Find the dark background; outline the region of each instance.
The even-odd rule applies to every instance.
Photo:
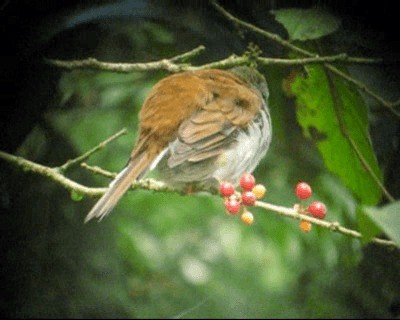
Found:
[[[297,278],[297,293],[283,294],[270,302],[273,308],[260,307],[260,312],[242,312],[232,307],[225,314],[223,301],[211,298],[206,287],[199,298],[188,285],[184,290],[172,288],[180,281],[171,276],[175,269],[154,272],[142,256],[136,256],[134,268],[126,262],[131,260],[121,253],[121,242],[111,221],[85,226],[78,211],[86,212],[92,203],[88,201],[77,206],[62,189],[43,179],[14,170],[6,163],[0,161],[1,247],[2,252],[0,313],[7,317],[168,317],[175,310],[186,310],[197,301],[203,303],[192,317],[254,316],[276,317],[382,317],[395,318],[400,316],[399,279],[399,256],[397,251],[383,249],[372,245],[361,248],[341,238],[332,245],[338,247],[339,262],[330,271],[319,270],[317,256],[323,256],[329,246],[330,235],[325,235],[319,251],[313,247],[312,240],[302,243],[307,250],[309,262],[299,269],[304,270]],[[0,149],[15,154],[36,125],[40,124],[45,135],[46,145],[30,145],[30,159],[50,166],[57,165],[79,153],[69,136],[49,125],[44,116],[49,113],[77,108],[74,100],[60,105],[59,86],[62,71],[46,64],[43,58],[76,59],[92,56],[102,60],[123,62],[148,61],[176,55],[202,44],[207,47],[207,53],[196,59],[197,64],[224,58],[233,52],[241,54],[251,39],[261,45],[266,56],[283,56],[284,49],[248,33],[247,39],[240,39],[231,25],[205,1],[3,1],[0,6],[1,71],[0,75],[1,97]],[[398,59],[397,7],[394,2],[347,1],[338,5],[336,1],[251,1],[220,1],[226,9],[244,20],[286,37],[285,31],[267,12],[272,9],[317,6],[326,8],[343,19],[343,31],[333,41],[338,51],[342,48],[350,54],[383,57],[389,59]],[[399,122],[392,119],[390,114],[378,111],[371,132],[378,158],[387,169],[388,187],[395,196],[399,197],[399,149],[387,144],[386,136],[399,134]],[[146,41],[129,41],[128,26],[140,26],[145,22],[151,22],[173,32],[176,40],[172,46],[160,45],[151,33]],[[313,148],[310,143],[301,139],[298,127],[288,128],[286,152],[300,143],[305,148]],[[397,64],[382,67],[390,82],[398,84]],[[125,278],[128,273],[138,274],[137,292],[133,292]],[[251,300],[260,291],[249,289],[244,301]],[[180,305],[180,295],[189,296],[180,309],[168,309]],[[163,74],[151,74],[142,81],[149,82]],[[148,227],[144,216],[137,220],[139,226]],[[164,295],[173,295],[178,290],[177,298],[165,299]],[[99,127],[98,143],[105,138]],[[295,154],[287,165],[296,165]],[[303,172],[306,177],[312,177],[312,170]],[[298,169],[309,166],[308,159]],[[291,112],[284,116],[293,121]],[[263,165],[259,173],[269,169]],[[94,181],[89,174],[83,178]],[[283,304],[278,298],[289,299]],[[321,169],[321,163],[311,164]],[[293,311],[281,311],[291,306]],[[151,304],[157,311],[152,313]]]
[[[2,118],[2,135],[0,140],[4,150],[11,151],[17,147],[40,117],[48,104],[40,103],[40,99],[49,99],[52,93],[51,86],[47,91],[32,90],[32,84],[41,85],[56,86],[57,76],[53,69],[43,64],[43,56],[66,59],[92,55],[101,39],[101,35],[106,35],[109,31],[104,26],[111,22],[140,23],[146,20],[155,21],[175,27],[183,34],[189,32],[209,42],[210,56],[224,56],[228,49],[242,47],[243,43],[237,43],[236,37],[229,37],[230,23],[226,21],[205,1],[163,1],[157,3],[150,1],[76,1],[43,3],[43,1],[3,1],[0,11],[1,16],[2,54],[2,72],[1,77],[2,91],[1,98],[3,110],[7,109]],[[223,1],[219,2],[237,16],[262,27],[272,27],[272,31],[285,33],[276,24],[265,18],[265,12],[270,9],[276,9],[290,7],[307,7],[314,6],[326,8],[341,17],[345,26],[355,34],[371,40],[379,40],[379,45],[373,48],[375,54],[397,59],[398,51],[398,37],[395,30],[396,10],[390,3],[377,3],[358,1],[346,1],[345,5],[332,1],[265,1],[262,5],[251,1]],[[35,91],[35,95],[28,94],[30,99],[39,100],[34,108],[21,102],[21,96],[27,90]],[[191,26],[184,16],[191,14],[199,16],[203,26]],[[279,53],[279,48],[270,43],[272,53]],[[109,4],[104,10],[96,10],[96,6]],[[134,60],[131,56],[120,52],[122,58]],[[44,78],[39,81],[35,81],[39,75]],[[85,35],[80,37],[78,33],[83,31]],[[67,40],[70,45],[62,46]],[[80,18],[74,20],[74,13]],[[142,54],[151,57],[151,53]],[[49,82],[42,85],[42,81]],[[153,9],[148,10],[147,5]]]

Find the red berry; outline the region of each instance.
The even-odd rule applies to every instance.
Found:
[[[239,181],[241,188],[246,191],[251,191],[255,185],[255,179],[253,175],[249,173],[244,173],[241,177]]]
[[[327,209],[324,203],[323,203],[319,201],[315,201],[311,203],[308,208],[308,212],[311,213],[312,216],[316,218],[323,219],[325,218]]]
[[[240,202],[236,199],[227,199],[225,202],[225,207],[228,212],[232,214],[237,214],[239,212],[241,205],[240,207]]]
[[[312,193],[312,191],[311,186],[304,182],[300,182],[296,185],[295,190],[295,192],[297,197],[302,200],[306,199],[310,197]]]
[[[229,197],[235,193],[235,189],[232,183],[228,182],[221,182],[221,183],[219,187],[220,194],[225,197]]]
[[[247,206],[253,206],[256,200],[257,200],[256,196],[253,192],[249,191],[244,191],[241,196],[242,200],[242,203]]]
[[[247,211],[246,211],[241,214],[241,219],[243,223],[247,225],[251,225],[254,221],[254,217],[252,213]]]

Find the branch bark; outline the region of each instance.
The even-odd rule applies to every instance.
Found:
[[[80,69],[104,71],[119,73],[129,73],[137,71],[142,71],[165,70],[172,73],[187,71],[193,71],[202,69],[219,68],[224,69],[242,65],[248,64],[253,60],[262,65],[276,65],[289,66],[313,64],[318,63],[335,62],[365,64],[371,64],[382,63],[383,60],[378,58],[374,59],[359,57],[350,57],[344,53],[331,56],[315,56],[307,58],[290,59],[259,57],[250,57],[245,54],[241,56],[233,55],[221,60],[199,66],[195,66],[185,63],[179,63],[179,61],[188,59],[204,50],[204,45],[170,59],[164,59],[157,61],[142,63],[116,63],[100,61],[94,58],[90,58],[78,60],[68,60],[46,59],[46,62],[57,67],[71,71]]]
[[[216,2],[211,0],[211,4],[226,18],[233,23],[261,35],[266,38],[273,41],[290,50],[304,56],[311,58],[320,58],[317,54],[306,50],[299,47],[286,40],[282,39],[279,35],[269,32],[251,24],[241,20],[232,15]],[[400,118],[400,113],[394,109],[396,107],[400,105],[400,99],[393,102],[387,100],[361,82],[357,80],[328,63],[324,62],[326,67],[339,76],[347,80],[372,97],[391,112]],[[358,60],[361,58],[351,58],[349,62],[361,63],[377,63],[381,59],[363,60]]]
[[[266,210],[271,211],[280,215],[294,219],[299,220],[305,220],[310,222],[313,224],[332,231],[348,236],[359,239],[362,239],[363,235],[359,232],[342,226],[337,222],[331,222],[319,219],[300,213],[296,209],[284,207],[260,201],[256,201],[255,206],[260,207]],[[379,238],[372,238],[371,241],[372,242],[380,245],[392,247],[398,247],[393,241]]]
[[[389,102],[356,79],[334,67],[331,63],[351,63],[364,64],[383,63],[382,59],[357,57],[349,57],[345,53],[331,56],[321,56],[303,49],[287,41],[276,35],[237,18],[232,15],[214,1],[210,1],[214,7],[229,20],[235,24],[261,35],[306,58],[286,59],[262,57],[258,54],[252,55],[245,54],[241,56],[233,55],[228,58],[199,66],[194,66],[184,62],[198,55],[206,48],[202,46],[168,59],[144,63],[113,63],[100,61],[94,58],[68,61],[53,59],[46,59],[47,63],[67,70],[88,69],[122,73],[128,73],[137,71],[165,70],[173,73],[178,72],[212,68],[227,68],[256,62],[262,65],[280,65],[284,66],[313,64],[318,63],[322,64],[332,72],[350,82],[375,99],[397,116],[400,117],[399,113],[394,108],[400,105],[400,99],[394,102]],[[0,151],[0,158],[27,172],[32,172],[45,177],[55,182],[69,191],[91,197],[99,197],[108,189],[87,187],[66,177],[65,172],[71,167],[79,164],[84,168],[92,172],[112,179],[116,174],[105,170],[99,167],[90,166],[83,162],[96,152],[126,132],[126,130],[122,130],[79,157],[69,160],[59,167],[51,168],[5,152]],[[293,208],[279,206],[257,200],[256,206],[289,218],[308,221],[322,228],[348,236],[359,239],[363,238],[362,234],[357,231],[343,227],[337,222],[331,222],[314,218],[304,214]],[[161,182],[153,179],[143,179],[132,184],[132,189],[138,188],[162,192],[181,192],[172,188]],[[393,241],[374,237],[371,241],[384,246],[398,247]]]
[[[48,167],[8,153],[0,151],[0,158],[21,169],[27,172],[32,172],[45,177],[55,182],[66,189],[71,193],[75,193],[82,196],[99,197],[104,194],[107,188],[94,188],[85,186],[74,181],[64,176],[57,167],[55,168]],[[306,220],[317,226],[358,239],[362,239],[362,234],[357,231],[346,228],[342,226],[337,222],[330,222],[323,220],[317,219],[301,213],[294,209],[280,206],[260,201],[256,201],[255,206],[256,206],[283,216],[298,220]],[[183,194],[182,192],[170,187],[164,183],[153,179],[142,179],[132,184],[131,189],[137,189],[137,188],[156,191],[157,192],[171,192]],[[92,167],[82,162],[81,166],[95,173],[111,178],[115,177],[116,174],[97,167]],[[371,242],[384,246],[397,247],[396,243],[390,240],[378,238],[372,238]]]

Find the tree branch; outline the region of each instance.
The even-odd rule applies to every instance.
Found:
[[[275,42],[288,49],[292,51],[311,58],[319,58],[319,56],[314,53],[301,48],[282,38],[276,34],[268,32],[249,23],[243,21],[237,18],[228,12],[222,7],[218,4],[215,1],[211,0],[211,4],[225,17],[230,21],[237,25],[241,26],[245,28],[261,35],[266,38]],[[376,100],[382,105],[387,108],[390,112],[394,113],[398,117],[400,117],[400,114],[393,109],[400,105],[400,98],[394,102],[388,101],[361,82],[355,79],[349,75],[341,71],[335,67],[327,63],[324,65],[333,72],[353,84]],[[373,62],[374,63],[379,62],[374,59],[370,62],[368,58],[361,63],[369,63]],[[352,58],[353,62],[359,63],[363,60],[358,60],[361,58]]]
[[[385,62],[379,58],[348,57],[345,53],[332,56],[320,57],[319,55],[301,48],[282,38],[278,35],[259,28],[249,23],[243,21],[235,17],[214,1],[211,0],[211,4],[224,16],[230,21],[249,30],[259,34],[268,39],[273,41],[290,50],[307,57],[302,59],[280,59],[261,57],[256,57],[255,60],[262,65],[303,65],[313,63],[322,63],[333,72],[358,87],[359,89],[372,97],[394,114],[400,118],[400,113],[393,108],[400,106],[400,99],[393,102],[387,100],[368,87],[363,83],[357,80],[328,63],[331,62],[352,63],[363,64],[380,63]],[[113,63],[100,61],[94,58],[66,61],[54,59],[45,59],[46,62],[53,65],[67,70],[84,69],[100,70],[121,73],[127,73],[139,71],[165,70],[172,73],[211,68],[226,68],[250,63],[252,59],[246,55],[240,56],[231,56],[225,59],[200,66],[192,66],[189,64],[179,63],[190,59],[198,55],[206,49],[202,45],[194,49],[169,59],[164,59],[157,61],[142,63]]]
[[[96,197],[103,195],[107,188],[91,188],[78,183],[64,176],[63,171],[59,168],[67,168],[81,160],[86,159],[96,151],[103,147],[108,143],[125,133],[125,129],[112,136],[81,156],[66,162],[63,166],[52,168],[30,161],[22,157],[15,156],[6,152],[0,151],[0,158],[21,169],[26,172],[32,172],[45,177],[59,184],[70,192],[74,192],[83,196]],[[349,236],[360,239],[364,236],[359,232],[340,226],[338,222],[329,222],[311,217],[297,211],[299,210],[279,206],[265,202],[257,201],[255,205],[259,207],[293,219],[301,220],[306,220],[323,228]],[[171,187],[162,182],[152,179],[142,179],[133,183],[130,189],[143,189],[161,192],[173,192],[183,194],[182,192]],[[96,166],[90,166],[85,163],[81,163],[82,167],[92,172],[106,177],[112,179],[116,176],[116,173],[110,172]],[[378,244],[386,246],[397,246],[393,241],[377,238],[373,238],[371,241]]]
[[[205,46],[201,45],[196,48],[192,49],[192,50],[169,59],[172,62],[184,62],[193,58],[196,56],[200,55],[205,49]]]
[[[400,105],[400,99],[394,102],[387,101],[364,84],[361,82],[355,79],[344,72],[329,64],[325,64],[325,67],[334,73],[339,76],[358,87],[359,89],[372,97],[382,105],[389,109],[393,114],[399,118],[400,118],[400,112],[394,109],[396,107]]]
[[[41,165],[23,158],[0,151],[0,158],[21,169],[26,172],[32,172],[45,177],[55,182],[68,190],[71,194],[76,193],[83,196],[95,197],[99,197],[104,194],[107,188],[91,188],[78,183],[64,176],[58,169],[59,167],[53,168]],[[301,213],[294,209],[280,206],[264,202],[256,201],[255,206],[268,210],[280,215],[294,219],[300,220],[306,220],[320,227],[355,238],[361,239],[363,235],[357,231],[343,227],[337,222],[330,222],[323,220],[317,219]],[[170,192],[186,194],[169,186],[164,183],[153,179],[143,179],[134,182],[130,189],[137,189],[137,188],[156,191],[157,192]],[[98,167],[92,167],[82,162],[81,166],[90,171],[107,177],[112,179],[116,174],[107,171]],[[370,241],[384,246],[397,247],[396,243],[392,241],[378,238],[374,238]]]
[[[46,59],[46,62],[53,65],[67,70],[86,69],[115,72],[118,73],[129,73],[137,71],[165,70],[174,73],[184,71],[193,71],[202,69],[219,68],[224,69],[242,65],[249,64],[252,59],[263,65],[281,65],[288,66],[332,62],[367,64],[383,63],[383,59],[375,58],[377,59],[358,57],[350,57],[344,53],[331,56],[315,56],[307,58],[290,59],[259,57],[251,58],[245,54],[241,56],[233,55],[221,60],[198,66],[193,66],[189,64],[183,64],[177,62],[190,59],[204,50],[205,46],[200,46],[188,52],[169,59],[144,63],[116,63],[100,61],[94,58],[90,58],[78,60],[68,60]]]
[[[168,59],[144,63],[117,63],[103,62],[93,58],[78,60],[66,61],[50,59],[46,59],[47,63],[67,70],[82,69],[87,69],[126,73],[137,71],[164,70],[171,72],[177,72],[213,68],[227,68],[250,63],[254,61],[263,65],[303,65],[315,63],[322,63],[332,72],[352,83],[360,89],[374,98],[399,117],[399,113],[393,108],[400,105],[400,99],[394,102],[389,102],[360,82],[330,64],[334,62],[363,64],[382,63],[382,59],[373,59],[357,57],[350,57],[345,54],[321,57],[313,53],[303,49],[283,39],[277,35],[264,30],[236,18],[215,2],[211,1],[215,8],[229,20],[236,24],[261,35],[293,51],[306,57],[298,59],[280,59],[246,55],[238,56],[234,55],[222,60],[198,66],[193,66],[184,62],[198,55],[206,49],[203,45],[192,50]],[[82,162],[96,152],[126,132],[126,130],[122,130],[111,137],[77,158],[69,160],[59,167],[52,168],[0,151],[0,158],[27,172],[32,172],[44,176],[60,185],[69,191],[92,197],[100,197],[108,188],[94,188],[85,186],[67,178],[64,174],[69,168],[80,163],[82,167],[89,171],[113,179],[116,174],[95,166],[90,166]],[[299,220],[305,220],[320,227],[358,239],[363,239],[362,233],[343,227],[337,222],[330,222],[314,218],[304,214],[295,209],[283,207],[268,203],[257,201],[256,206],[283,216]],[[152,179],[143,179],[132,184],[132,189],[138,188],[163,192],[180,192],[159,181]],[[398,246],[392,241],[373,237],[371,241],[380,245],[393,247]]]
[[[310,222],[313,224],[329,230],[349,236],[354,238],[361,239],[363,238],[362,234],[357,231],[343,227],[337,222],[331,222],[315,218],[305,214],[300,213],[296,209],[279,206],[272,204],[260,201],[256,201],[255,206],[260,207],[266,210],[273,211],[273,212],[283,216],[298,220],[305,220]],[[392,247],[398,247],[394,241],[378,238],[372,238],[371,242],[381,245]]]
[[[124,128],[106,140],[102,142],[96,146],[92,149],[80,156],[74,159],[71,159],[66,162],[62,165],[56,168],[54,168],[54,170],[58,170],[60,172],[64,172],[71,167],[80,163],[90,157],[91,155],[105,147],[106,145],[114,140],[127,133],[127,130]]]
[[[54,59],[45,59],[46,62],[53,65],[67,70],[82,69],[87,69],[107,71],[122,73],[129,73],[137,71],[166,70],[170,72],[178,72],[187,70],[188,66],[187,64],[179,64],[175,63],[185,61],[198,55],[206,49],[202,45],[192,50],[169,59],[163,59],[158,61],[143,63],[117,63],[103,62],[93,58],[66,61]]]
[[[176,193],[185,194],[185,193],[175,189],[160,181],[153,179],[142,179],[136,181],[132,184],[131,189],[142,189],[151,190],[159,192],[172,192]],[[101,168],[97,166],[91,166],[85,163],[81,163],[81,167],[95,174],[103,176],[112,179],[116,177],[117,173],[110,172]]]
[[[119,73],[130,73],[136,71],[166,70],[174,73],[186,70],[183,66],[174,63],[167,59],[164,59],[159,61],[143,63],[113,63],[100,61],[95,58],[86,58],[88,59],[76,60],[67,60],[47,59],[46,62],[55,66],[68,70],[84,69],[93,70],[107,71]]]
[[[283,39],[278,35],[267,31],[239,19],[234,16],[227,11],[215,1],[211,0],[211,3],[223,16],[236,25],[244,27],[249,30],[261,35],[266,38],[271,40],[293,51],[301,54],[307,56],[311,56],[309,52],[301,48],[296,46],[289,42]]]
[[[24,158],[12,155],[2,151],[0,151],[0,158],[21,169],[26,172],[32,172],[43,176],[53,181],[62,186],[66,189],[71,192],[73,191],[90,197],[94,197],[102,195],[106,190],[106,188],[90,188],[80,184],[66,177],[55,168],[44,166],[28,160]]]
[[[302,65],[319,63],[336,62],[348,63],[367,64],[374,64],[381,63],[384,61],[378,58],[374,59],[359,57],[350,57],[344,53],[331,56],[321,56],[323,57],[317,56],[308,58],[290,59],[281,59],[258,57],[257,60],[260,64],[267,65],[273,64],[274,65]]]

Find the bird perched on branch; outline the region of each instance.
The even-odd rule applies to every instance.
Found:
[[[102,219],[110,212],[135,180],[142,178],[146,173],[157,166],[164,181],[173,187],[194,190],[205,190],[217,187],[219,181],[230,181],[236,185],[240,175],[246,172],[252,172],[266,153],[270,144],[272,130],[268,104],[268,88],[265,78],[255,69],[243,66],[225,70],[212,69],[184,72],[166,77],[157,83],[146,98],[139,115],[139,134],[127,165],[110,184],[107,190],[87,215],[85,222],[95,218]]]

